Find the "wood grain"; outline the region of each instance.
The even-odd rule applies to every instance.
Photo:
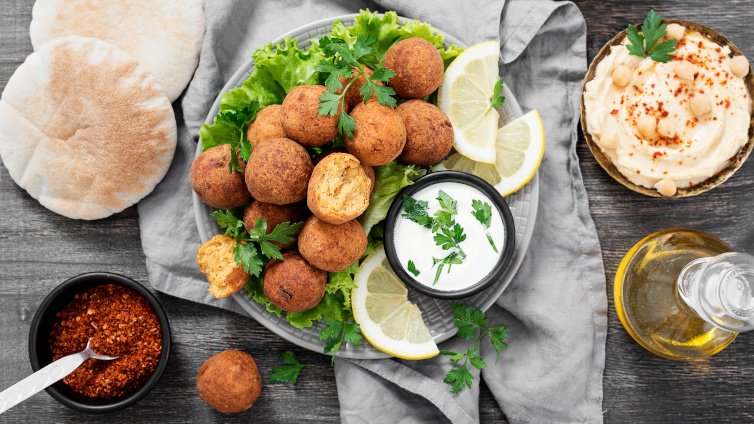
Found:
[[[603,410],[606,422],[750,422],[754,420],[754,334],[742,334],[730,347],[706,361],[676,362],[651,355],[631,339],[618,321],[612,298],[612,280],[622,256],[641,238],[660,229],[687,227],[709,232],[739,250],[754,253],[754,161],[750,160],[721,186],[694,198],[668,200],[651,198],[632,192],[609,177],[593,158],[581,135],[576,149],[602,248],[608,286],[609,311]],[[43,393],[0,416],[0,422],[163,422],[339,422],[339,407],[333,371],[328,357],[293,346],[249,318],[157,293],[171,320],[174,347],[167,370],[151,394],[135,406],[103,417],[79,413],[65,408]],[[74,221],[49,212],[14,184],[4,167],[0,167],[0,202],[4,213],[0,223],[0,390],[31,373],[27,351],[28,328],[34,311],[46,294],[65,279],[86,271],[103,270],[118,272],[148,284],[138,228],[138,216],[134,207],[107,219],[89,222]],[[754,57],[754,30],[749,23],[754,19],[754,2],[747,0],[664,2],[658,1],[578,0],[588,26],[587,48],[590,61],[607,41],[631,23],[640,23],[651,7],[667,18],[689,19],[716,29],[737,45],[749,58]],[[302,362],[317,365],[303,371],[296,386],[267,383],[250,413],[231,415],[217,413],[198,398],[195,387],[196,372],[205,359],[223,349],[240,349],[253,354],[265,381],[282,350],[294,350]],[[3,0],[0,9],[0,89],[4,88],[10,76],[32,50],[28,35],[33,0]],[[480,422],[500,422],[505,417],[485,385],[481,385]]]

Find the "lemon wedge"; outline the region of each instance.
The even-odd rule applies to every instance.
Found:
[[[446,70],[438,94],[438,106],[449,118],[454,128],[454,149],[471,160],[485,163],[494,164],[496,159],[495,142],[499,117],[497,110],[490,108],[495,86],[498,79],[499,42],[491,41],[474,45],[463,51],[450,65]]]
[[[384,247],[380,246],[376,252],[365,259],[362,263],[354,278],[357,288],[351,291],[352,308],[355,321],[359,324],[363,335],[375,348],[394,356],[405,359],[425,359],[438,355],[439,351],[428,329],[424,323],[421,312],[417,306],[408,301],[406,287],[394,273],[387,260]]]
[[[528,113],[497,130],[495,143],[496,155],[494,165],[473,160],[458,152],[453,154],[436,167],[436,169],[448,169],[466,172],[479,176],[496,188],[503,196],[507,196],[517,191],[527,184],[534,176],[541,162],[545,147],[544,131],[541,119],[537,111],[533,110]]]

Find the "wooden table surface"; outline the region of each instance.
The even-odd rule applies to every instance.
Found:
[[[581,136],[577,149],[592,212],[603,251],[609,308],[603,409],[606,422],[754,422],[754,334],[741,334],[732,345],[710,359],[692,362],[677,362],[654,356],[634,342],[619,323],[612,298],[612,281],[621,257],[639,240],[654,231],[684,226],[712,233],[739,251],[754,253],[754,160],[749,160],[726,184],[698,197],[678,200],[662,200],[635,194],[611,179],[593,159]],[[290,422],[295,419],[306,422],[339,421],[339,407],[333,371],[327,357],[298,347],[278,337],[248,317],[158,294],[171,320],[173,348],[166,372],[149,396],[131,408],[102,417],[70,411],[43,392],[0,417],[0,422],[159,422]],[[28,328],[35,309],[50,290],[66,278],[95,269],[119,272],[148,285],[135,206],[107,219],[90,222],[70,220],[46,210],[10,180],[7,170],[0,166],[0,204],[5,215],[0,220],[0,390],[30,374],[27,347]],[[748,58],[754,58],[753,0],[623,1],[577,0],[588,25],[587,49],[590,61],[606,42],[630,23],[640,23],[651,7],[667,18],[689,19],[719,30],[738,46]],[[267,384],[251,411],[235,415],[222,415],[209,408],[196,394],[195,379],[198,368],[209,356],[227,348],[253,352],[264,380],[279,362],[278,355],[283,350],[294,350],[302,362],[317,365],[304,371],[295,387],[285,384]],[[28,34],[33,0],[3,0],[0,9],[0,89],[4,88],[10,76],[32,50]],[[498,422],[505,418],[486,386],[482,384],[480,410],[481,422]]]

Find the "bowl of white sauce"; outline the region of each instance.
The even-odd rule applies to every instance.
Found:
[[[490,286],[502,276],[509,264],[515,247],[514,221],[507,203],[495,188],[479,177],[459,171],[440,171],[426,175],[401,191],[391,205],[386,218],[384,241],[387,258],[395,274],[409,287],[425,295],[442,299],[460,299],[476,294]]]

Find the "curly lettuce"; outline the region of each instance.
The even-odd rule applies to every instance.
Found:
[[[387,215],[388,210],[392,202],[403,188],[413,184],[414,181],[427,173],[426,169],[413,165],[407,165],[394,161],[387,164],[375,167],[376,180],[374,189],[371,195],[368,208],[358,219],[368,235],[374,225],[384,220]]]

